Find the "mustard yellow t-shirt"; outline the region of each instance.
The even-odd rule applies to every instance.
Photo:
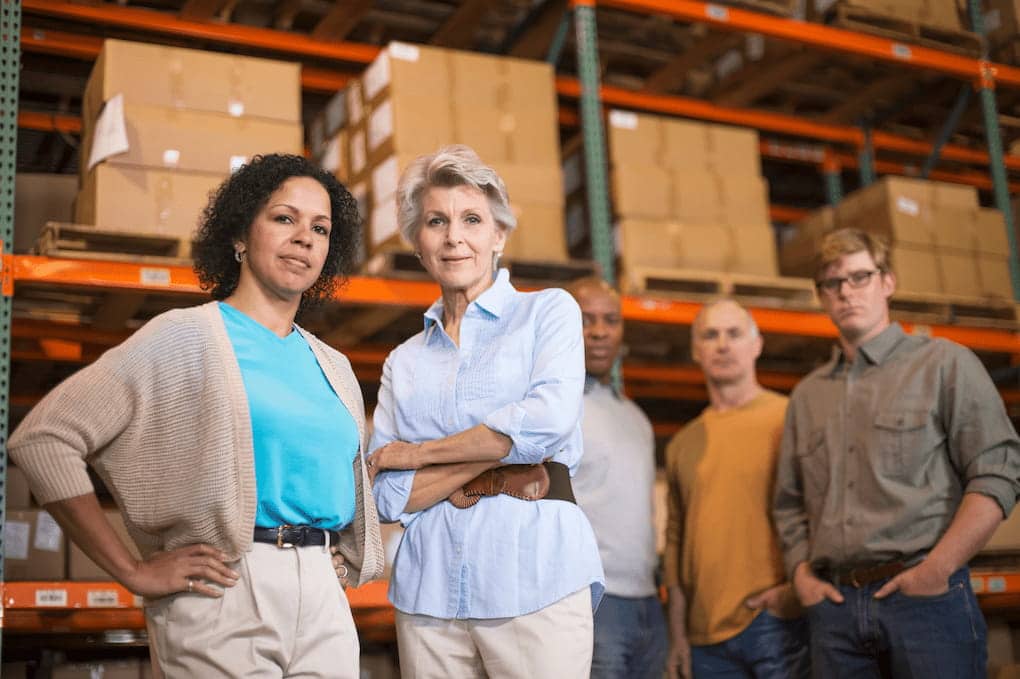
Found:
[[[692,645],[716,644],[736,636],[749,625],[757,613],[744,605],[747,598],[785,580],[781,550],[769,515],[780,442],[788,398],[765,390],[746,405],[721,413],[709,408],[675,435],[667,447],[666,462],[669,496],[665,566],[666,586],[680,586],[687,601],[687,638]]]

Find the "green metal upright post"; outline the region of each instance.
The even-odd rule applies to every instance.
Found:
[[[14,188],[16,164],[16,148],[20,56],[21,0],[0,0],[0,236],[3,242],[0,264],[0,382],[0,582],[4,581],[3,558],[3,528],[6,518],[6,504],[8,412],[9,394],[12,274],[9,270],[13,243],[14,217]],[[0,622],[2,622],[3,601],[0,601]]]
[[[552,65],[555,70],[564,47],[569,29],[570,17],[571,12],[569,8],[564,13],[558,25],[547,55],[546,62]]]
[[[825,188],[827,200],[830,206],[835,206],[842,200],[843,194],[842,178],[841,174],[842,170],[841,166],[834,156],[830,149],[826,148],[823,159],[822,167],[825,183]]]
[[[863,188],[875,182],[874,151],[872,140],[872,130],[870,121],[864,120],[861,124],[863,135],[863,142],[858,154],[860,182]]]
[[[601,265],[603,276],[611,285],[616,283],[613,241],[611,231],[608,195],[606,142],[602,114],[596,20],[593,0],[572,0],[571,4],[575,23],[578,68],[582,90],[580,100],[589,217],[593,257]]]
[[[1003,159],[1003,148],[994,90],[994,76],[987,64],[980,75],[977,86],[981,101],[996,207],[1004,215],[1006,233],[1010,248],[1010,270],[1014,299],[1020,299],[1020,261],[1018,261],[1018,246],[1014,223],[1014,216],[1010,200],[1006,170]],[[969,0],[968,6],[972,30],[979,35],[984,35],[983,17],[979,0]],[[987,53],[982,55],[987,59]],[[987,44],[983,49],[987,51]]]

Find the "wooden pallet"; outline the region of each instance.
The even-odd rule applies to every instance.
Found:
[[[841,3],[836,6],[833,23],[838,26],[891,39],[972,56],[979,56],[982,48],[982,38],[975,33],[959,29],[953,29],[912,21],[878,12],[873,9],[855,6],[851,3]]]
[[[624,284],[626,292],[662,296],[678,297],[695,301],[705,301],[721,297],[729,297],[756,306],[807,309],[817,309],[818,305],[813,282],[806,278],[778,277],[684,269],[643,267],[633,267],[625,273]]]
[[[978,327],[998,328],[1014,330],[1019,328],[1016,304],[1011,300],[996,298],[979,298],[931,293],[897,292],[890,301],[890,313],[895,319],[918,323],[945,324],[957,324]]]
[[[793,15],[799,4],[796,0],[725,0],[722,4],[740,7],[784,17],[789,17]]]
[[[191,259],[185,255],[190,251],[190,243],[175,237],[147,234],[107,231],[92,226],[54,222],[46,222],[34,247],[36,254],[51,257],[144,263],[191,265]]]

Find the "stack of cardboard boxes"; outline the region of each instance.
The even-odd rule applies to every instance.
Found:
[[[81,187],[76,200],[75,221],[104,230],[175,236],[188,243],[211,191],[236,168],[254,155],[274,152],[303,153],[299,64],[107,39],[92,72],[83,98],[83,139],[81,161]]]
[[[872,185],[851,194],[834,209],[822,208],[797,225],[797,233],[781,250],[781,267],[785,276],[814,276],[814,255],[823,235],[834,228],[857,228],[880,237],[890,245],[892,265],[897,275],[898,290],[907,293],[935,293],[972,298],[992,297],[1007,299],[1012,298],[1008,265],[1009,249],[1002,213],[979,207],[976,190],[971,187],[912,178],[886,177]]]
[[[366,221],[366,248],[369,254],[408,247],[400,241],[396,215],[395,195],[400,174],[415,157],[435,152],[441,146],[454,143],[470,145],[485,163],[495,168],[506,184],[519,227],[509,239],[505,254],[521,259],[562,260],[566,257],[556,101],[552,68],[548,64],[392,42],[345,92],[346,125],[323,143],[324,166],[333,170],[360,201]]]
[[[777,274],[775,238],[768,216],[767,184],[761,173],[757,131],[618,111],[609,114],[609,140],[613,210],[618,222],[621,262],[624,273],[644,267],[693,269],[773,276]]]

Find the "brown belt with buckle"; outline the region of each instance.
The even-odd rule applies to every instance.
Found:
[[[893,561],[879,564],[848,566],[833,568],[820,568],[817,572],[819,577],[828,580],[838,587],[847,585],[860,588],[878,581],[894,577],[909,567],[904,561]]]
[[[524,500],[552,499],[576,503],[572,490],[568,468],[562,463],[547,461],[541,464],[523,465],[506,465],[494,468],[484,472],[467,483],[461,489],[462,493],[456,493],[448,499],[455,506],[462,509],[473,506],[483,497],[504,494]]]

